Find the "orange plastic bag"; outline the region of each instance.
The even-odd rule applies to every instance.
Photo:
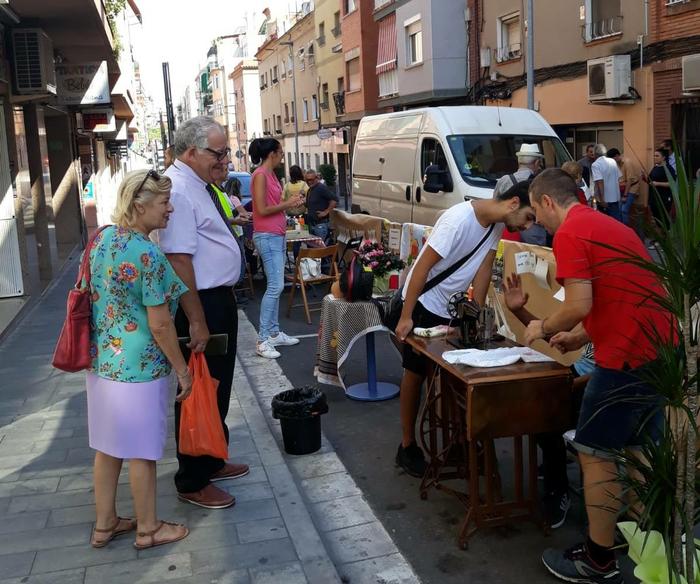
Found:
[[[228,459],[228,447],[222,426],[217,404],[217,391],[218,381],[211,377],[203,354],[192,352],[188,365],[193,381],[192,393],[182,403],[180,419],[179,452],[186,455],[199,456],[209,455],[224,460]]]

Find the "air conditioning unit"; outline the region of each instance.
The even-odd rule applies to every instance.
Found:
[[[630,97],[631,75],[631,59],[629,55],[614,55],[590,60],[587,63],[589,95],[589,101],[593,102],[600,101],[607,101]]]
[[[700,54],[695,54],[691,55],[682,56],[682,92],[695,92],[700,91]]]
[[[15,87],[18,94],[56,94],[56,79],[52,41],[40,28],[12,29],[12,42],[14,57]]]

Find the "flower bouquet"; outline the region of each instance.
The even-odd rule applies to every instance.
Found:
[[[387,292],[389,288],[388,281],[390,275],[405,268],[405,262],[399,258],[399,256],[385,249],[381,243],[364,240],[358,249],[358,256],[362,265],[371,270],[374,276],[375,286],[375,293],[382,294]]]

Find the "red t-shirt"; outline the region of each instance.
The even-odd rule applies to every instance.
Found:
[[[595,362],[602,367],[620,370],[627,366],[635,368],[656,358],[656,350],[648,335],[649,330],[666,340],[672,338],[670,314],[645,297],[651,291],[659,295],[663,290],[657,278],[647,271],[624,260],[624,254],[614,250],[625,250],[650,260],[650,256],[635,232],[617,220],[584,205],[574,205],[553,238],[553,250],[557,265],[557,280],[562,286],[566,278],[583,279],[592,281],[593,302],[591,310],[582,322],[595,347]],[[621,261],[605,263],[617,258]],[[614,251],[602,246],[612,246]]]

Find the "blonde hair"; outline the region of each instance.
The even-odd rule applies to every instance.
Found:
[[[565,172],[570,176],[576,181],[581,179],[583,173],[581,165],[575,161],[567,161],[561,166],[561,170]]]
[[[127,173],[118,189],[116,206],[111,218],[114,223],[121,227],[132,227],[135,219],[135,203],[147,204],[152,201],[159,195],[165,195],[170,192],[172,185],[171,179],[163,175],[157,180],[151,176],[146,177],[150,170],[141,169]]]

